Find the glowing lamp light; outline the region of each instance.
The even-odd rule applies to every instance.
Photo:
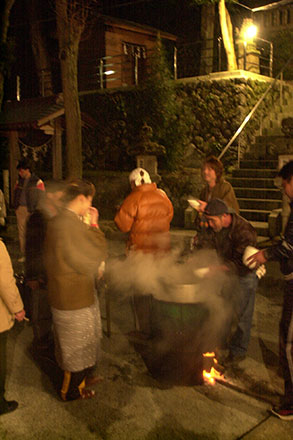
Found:
[[[107,75],[111,75],[115,73],[115,71],[113,70],[107,70],[109,71],[105,71],[104,74]]]
[[[251,40],[256,37],[257,31],[257,27],[254,25],[250,25],[245,30],[244,35],[246,42],[247,40]]]

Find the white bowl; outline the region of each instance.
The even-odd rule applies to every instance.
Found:
[[[188,201],[191,207],[197,210],[200,206],[201,205],[199,201],[196,199],[189,199]]]
[[[199,268],[194,270],[193,272],[195,276],[199,278],[203,278],[208,274],[210,270],[209,267],[205,267],[203,268]]]
[[[252,269],[256,268],[257,264],[257,262],[248,262],[248,258],[258,252],[260,250],[252,246],[247,246],[245,250],[244,251],[242,260],[244,264],[245,265],[251,269]]]

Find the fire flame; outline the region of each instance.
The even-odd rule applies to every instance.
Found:
[[[215,357],[215,353],[213,352],[207,352],[203,354],[203,357]]]
[[[217,378],[219,378],[223,379],[223,375],[212,366],[210,370],[211,371],[203,370],[203,377],[205,382],[211,385],[214,385],[216,381]],[[218,362],[216,358],[215,357],[215,353],[213,352],[208,352],[203,354],[203,357],[213,358],[213,361],[214,365],[218,364]]]

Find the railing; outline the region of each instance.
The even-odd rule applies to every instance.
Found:
[[[258,109],[271,90],[273,89],[280,77],[281,80],[280,83],[280,103],[282,103],[283,97],[283,84],[282,77],[283,73],[287,67],[293,60],[293,54],[287,61],[283,67],[275,78],[270,84],[266,90],[245,118],[239,127],[230,140],[224,148],[218,157],[220,160],[241,133],[249,121]],[[238,149],[238,163],[239,161],[239,147]]]
[[[133,55],[117,54],[100,58],[95,65],[89,62],[88,67],[85,67],[85,63],[83,63],[83,70],[88,70],[90,71],[87,77],[87,83],[82,87],[88,90],[97,88],[102,89],[112,87],[119,87],[124,86],[139,85],[149,76],[150,62],[154,54],[154,51],[149,50],[145,57],[138,53],[134,53]],[[174,47],[172,53],[168,52],[167,55],[167,64],[174,79],[177,77],[177,49]]]
[[[145,52],[145,57],[138,53],[131,55],[126,55],[121,53],[103,57],[94,62],[94,60],[89,60],[87,68],[87,63],[83,62],[83,70],[88,73],[80,76],[87,77],[87,83],[83,86],[83,90],[98,89],[131,85],[138,85],[145,80],[148,74],[150,65],[150,61],[154,52],[149,50]],[[171,74],[174,79],[193,77],[226,70],[227,66],[226,56],[221,36],[216,41],[211,39],[209,40],[180,44],[166,51],[167,59],[167,63]],[[272,77],[273,49],[272,45],[269,41],[258,38],[255,45],[254,51],[248,46],[241,49],[241,45],[236,44],[239,68]],[[257,56],[252,55],[256,52]]]

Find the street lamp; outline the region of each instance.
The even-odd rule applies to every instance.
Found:
[[[252,19],[248,18],[249,19],[244,19],[243,25],[241,30],[241,34],[243,43],[243,52],[244,50],[243,57],[243,66],[244,70],[246,70],[247,58],[247,45],[249,42],[253,42],[253,41],[256,36],[257,32],[257,27],[253,24]]]
[[[245,42],[253,40],[256,37],[258,29],[256,28],[258,27],[253,24],[251,24],[245,28],[244,31],[244,40]]]
[[[257,27],[253,24],[249,24],[244,30],[244,70],[246,70],[246,66],[247,50],[247,43],[253,41],[253,40],[256,36],[257,32]]]

